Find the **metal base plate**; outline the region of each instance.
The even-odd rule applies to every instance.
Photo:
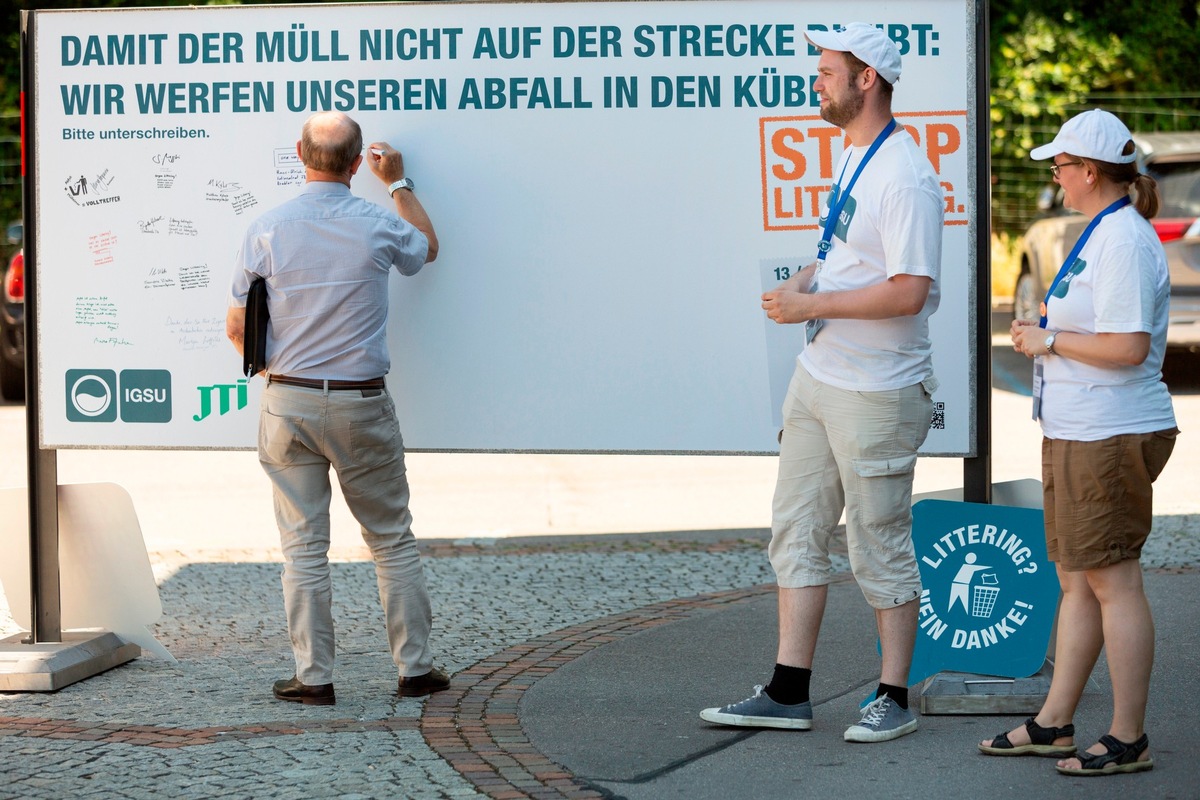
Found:
[[[114,633],[106,631],[64,631],[60,643],[22,643],[28,640],[29,634],[18,634],[0,640],[0,691],[15,692],[54,691],[135,659],[141,655],[141,649],[138,645],[126,642]]]
[[[1025,678],[1003,678],[955,672],[941,672],[929,678],[921,694],[920,709],[922,714],[1034,715],[1041,709],[1049,689],[1052,673],[1052,665],[1048,660],[1036,674]]]

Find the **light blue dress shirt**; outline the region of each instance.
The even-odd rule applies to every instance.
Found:
[[[425,263],[429,244],[425,235],[393,212],[353,195],[345,184],[333,182],[309,182],[299,196],[262,215],[249,226],[237,257],[229,303],[244,308],[250,284],[258,275],[266,278],[271,321],[267,345],[267,372],[274,374],[326,380],[369,380],[386,374],[390,366],[386,337],[389,274],[392,267],[404,275],[415,275]]]

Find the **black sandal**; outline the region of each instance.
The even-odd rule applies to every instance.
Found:
[[[1144,734],[1132,743],[1125,743],[1108,734],[1099,738],[1099,743],[1107,749],[1104,754],[1092,754],[1085,751],[1077,753],[1074,757],[1079,758],[1080,768],[1056,767],[1059,773],[1078,776],[1093,776],[1135,772],[1153,769],[1153,759],[1138,760],[1148,747],[1148,736]]]
[[[1006,756],[1036,755],[1046,757],[1070,757],[1076,755],[1077,748],[1074,744],[1066,745],[1054,745],[1056,739],[1075,736],[1074,726],[1070,723],[1061,727],[1041,727],[1032,716],[1025,721],[1024,726],[1030,738],[1030,744],[1016,746],[1011,743],[1006,732],[993,737],[991,746],[979,744],[980,751],[987,755]]]

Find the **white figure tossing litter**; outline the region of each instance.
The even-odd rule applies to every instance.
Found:
[[[968,603],[968,596],[970,584],[976,573],[992,567],[985,565],[976,566],[977,555],[969,552],[965,557],[965,562],[952,581],[948,610],[953,610],[956,603],[961,603],[964,612],[969,612]]]

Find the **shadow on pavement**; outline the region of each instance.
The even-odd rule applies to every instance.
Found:
[[[520,719],[533,745],[604,796],[640,800],[664,798],[904,797],[959,798],[966,796],[1040,798],[1075,796],[1086,789],[1090,798],[1118,800],[1133,797],[1192,797],[1200,775],[1200,762],[1191,757],[1198,743],[1195,727],[1178,712],[1178,698],[1165,688],[1185,679],[1197,668],[1196,639],[1189,595],[1200,587],[1200,575],[1148,574],[1147,587],[1158,624],[1158,650],[1147,724],[1157,767],[1140,775],[1102,779],[1066,778],[1055,773],[1052,759],[991,759],[977,753],[975,742],[1021,724],[1018,716],[925,715],[916,734],[878,746],[843,743],[843,729],[857,720],[856,705],[874,685],[878,667],[870,615],[854,583],[831,586],[830,603],[814,668],[814,729],[810,732],[723,728],[699,720],[699,709],[748,697],[753,683],[766,681],[774,658],[775,620],[773,594],[623,638],[570,662],[530,687],[522,703]],[[1080,746],[1087,746],[1107,729],[1112,699],[1104,658],[1092,676],[1100,689],[1086,692],[1075,720]]]

